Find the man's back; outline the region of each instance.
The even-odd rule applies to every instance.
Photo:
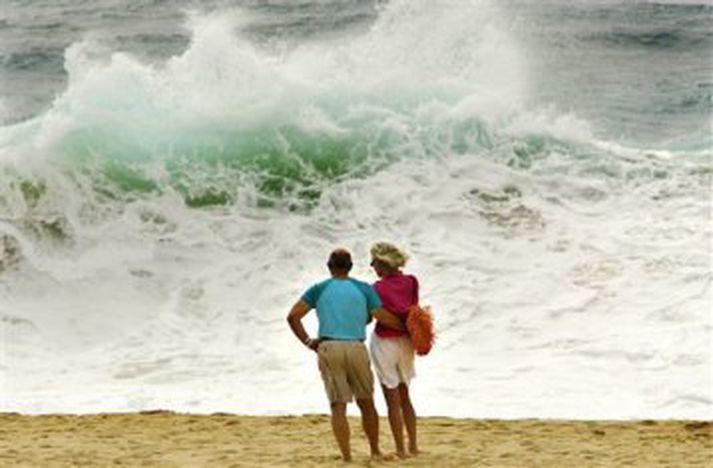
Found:
[[[362,340],[366,339],[365,327],[369,320],[371,310],[380,306],[380,301],[372,287],[368,284],[352,278],[331,278],[316,284],[308,289],[302,297],[303,301],[317,310],[319,325],[319,337],[343,340]]]

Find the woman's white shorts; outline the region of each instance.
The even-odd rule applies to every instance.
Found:
[[[372,360],[376,373],[381,384],[390,389],[397,388],[400,382],[408,384],[415,375],[414,361],[415,352],[409,336],[392,337],[384,338],[379,336],[374,332],[371,337],[370,349]]]

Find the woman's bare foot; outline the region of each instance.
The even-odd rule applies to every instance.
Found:
[[[395,459],[394,455],[390,454],[385,454],[378,452],[380,453],[372,453],[370,459],[370,461],[379,462],[387,462],[394,461]]]

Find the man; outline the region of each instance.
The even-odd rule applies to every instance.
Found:
[[[287,318],[290,328],[300,341],[318,354],[318,364],[330,404],[332,429],[344,460],[351,461],[350,430],[346,414],[346,405],[355,397],[362,416],[362,426],[369,442],[372,458],[381,459],[378,436],[378,416],[373,400],[374,383],[368,353],[364,343],[366,336],[365,328],[373,317],[395,328],[405,329],[402,322],[381,307],[380,299],[369,284],[349,277],[352,266],[351,254],[345,249],[337,249],[331,253],[327,265],[332,277],[310,287],[294,305]],[[317,312],[319,326],[318,337],[314,339],[309,337],[300,320],[314,307]]]

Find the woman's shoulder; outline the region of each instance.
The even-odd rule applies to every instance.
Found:
[[[411,280],[416,287],[419,285],[419,281],[417,277],[415,275],[411,274],[406,274],[405,276]]]

